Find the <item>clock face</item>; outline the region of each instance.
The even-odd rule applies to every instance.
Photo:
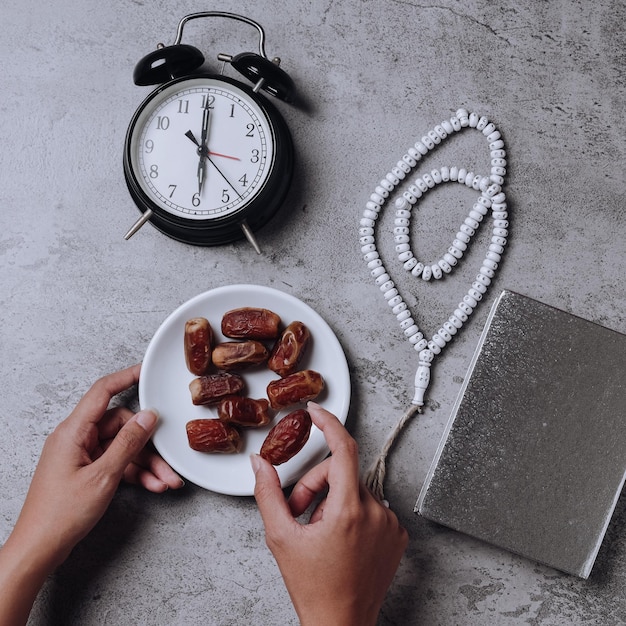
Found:
[[[128,145],[128,156],[133,175],[144,194],[160,209],[174,216],[191,220],[210,220],[226,218],[245,208],[262,190],[274,167],[276,145],[273,129],[264,111],[243,89],[220,78],[204,76],[170,83],[147,100],[139,111],[130,130]]]

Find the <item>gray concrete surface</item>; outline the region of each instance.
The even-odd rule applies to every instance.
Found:
[[[626,623],[626,507],[621,499],[590,579],[584,582],[422,520],[412,511],[493,299],[502,288],[511,289],[626,333],[624,166],[625,4],[617,0],[530,2],[314,1],[305,5],[284,0],[228,2],[216,5],[181,2],[25,2],[1,5],[3,77],[0,103],[2,208],[0,215],[0,378],[4,390],[0,399],[0,539],[7,537],[19,511],[43,441],[97,377],[140,360],[154,332],[169,313],[192,296],[216,286],[245,282],[277,287],[308,302],[328,321],[341,341],[351,366],[353,395],[348,427],[359,443],[365,469],[410,397],[416,359],[362,261],[357,232],[363,206],[375,185],[415,141],[462,105],[493,120],[507,141],[511,244],[489,296],[436,364],[426,412],[403,432],[390,459],[386,494],[412,537],[380,617],[380,625],[612,625]],[[259,258],[245,242],[214,248],[197,248],[174,242],[147,225],[128,243],[121,237],[137,216],[122,176],[122,148],[128,121],[148,90],[132,85],[132,67],[160,41],[172,43],[179,19],[189,12],[215,9],[240,12],[260,21],[266,29],[268,54],[280,56],[309,107],[279,106],[292,130],[297,149],[297,173],[283,211],[257,236],[265,253]],[[264,539],[254,500],[218,495],[188,484],[183,491],[158,497],[122,486],[105,518],[47,584],[34,609],[31,624],[297,624],[297,620]],[[394,278],[423,328],[433,332],[465,292],[487,239],[483,232],[460,274],[435,286],[411,282],[392,255],[393,239],[381,245]],[[448,186],[424,205],[414,232],[415,246],[427,258],[446,248],[472,194]],[[229,25],[196,25],[185,36],[213,59],[217,52],[254,49],[249,30]],[[417,171],[449,161],[484,171],[490,158],[485,145],[468,134],[445,146]],[[593,419],[595,398],[580,408]]]

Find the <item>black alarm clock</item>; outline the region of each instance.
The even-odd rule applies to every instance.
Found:
[[[177,240],[191,244],[209,246],[229,243],[245,237],[260,252],[253,233],[268,222],[281,206],[289,189],[293,173],[294,151],[290,132],[281,114],[261,92],[291,103],[295,93],[293,81],[279,66],[280,59],[269,59],[265,52],[263,27],[245,16],[221,12],[203,12],[187,15],[180,21],[175,42],[170,46],[161,45],[136,65],[133,78],[136,85],[159,85],[141,104],[132,118],[125,139],[123,166],[126,182],[131,196],[142,214],[126,235],[127,240],[148,221],[161,232]],[[184,25],[190,20],[205,17],[229,18],[254,26],[259,34],[259,53],[217,54],[218,61],[231,66],[251,82],[252,86],[224,75],[203,71],[204,56],[197,48],[181,43]]]

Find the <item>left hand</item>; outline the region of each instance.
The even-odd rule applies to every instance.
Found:
[[[156,425],[157,417],[152,411],[142,411],[136,414],[124,407],[107,408],[112,397],[136,384],[139,380],[140,364],[106,376],[97,381],[80,401],[68,418],[59,424],[46,441],[24,505],[14,531],[25,537],[40,550],[47,552],[53,567],[63,561],[72,549],[93,527],[105,512],[121,480],[139,484],[155,493],[178,488],[184,484],[180,477],[154,452],[145,447]]]
[[[130,410],[122,407],[108,409],[111,397],[136,384],[139,380],[140,364],[99,379],[81,400],[67,419],[58,425],[46,441],[22,510],[13,531],[0,550],[0,626],[26,624],[33,602],[47,575],[67,558],[72,549],[95,525],[105,512],[121,480],[137,483],[154,492],[179,488],[184,484],[180,477],[155,453],[145,448],[157,422],[156,413],[149,411],[142,411],[134,415]]]

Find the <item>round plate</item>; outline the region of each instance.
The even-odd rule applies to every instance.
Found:
[[[345,423],[348,411],[351,391],[348,364],[340,343],[327,323],[310,307],[293,296],[272,288],[254,285],[234,285],[214,289],[199,295],[180,306],[162,324],[149,344],[143,362],[139,384],[140,407],[156,409],[161,417],[153,438],[154,445],[163,458],[185,479],[209,490],[230,495],[245,496],[253,495],[255,482],[248,455],[258,452],[269,430],[278,420],[299,406],[277,412],[269,427],[242,430],[244,445],[242,451],[234,454],[211,454],[194,451],[189,447],[186,432],[186,422],[193,419],[218,417],[216,408],[192,405],[188,384],[195,378],[186,367],[183,343],[185,321],[200,316],[209,319],[217,342],[230,340],[221,334],[221,318],[226,311],[242,307],[258,307],[270,309],[280,316],[284,326],[295,320],[305,323],[311,333],[311,344],[298,368],[318,371],[325,379],[325,389],[316,401]],[[283,487],[293,484],[308,470],[325,458],[329,451],[321,431],[313,425],[309,439],[301,451],[289,461],[276,467]],[[257,367],[241,372],[246,384],[245,395],[254,398],[265,398],[267,384],[279,376],[265,367]]]

